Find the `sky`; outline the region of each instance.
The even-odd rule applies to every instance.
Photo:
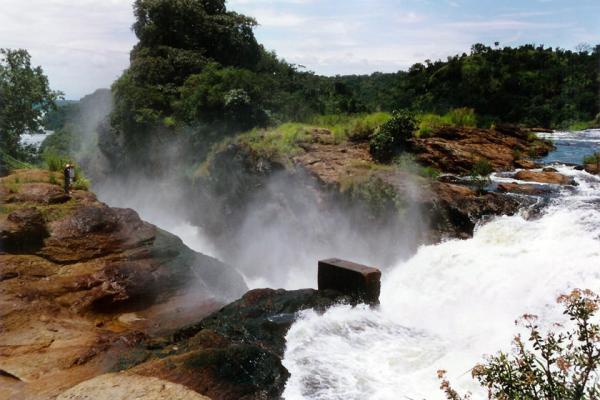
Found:
[[[372,73],[376,71],[393,72],[428,59],[433,60],[468,51],[472,44],[479,42],[490,45],[498,41],[502,47],[530,43],[573,49],[580,43],[600,44],[600,0],[270,0],[228,0],[228,9],[255,17],[259,24],[255,31],[258,41],[281,57],[308,70],[327,75]],[[129,51],[137,41],[130,28],[133,22],[132,0],[0,0],[0,48],[24,48],[30,51],[34,65],[41,65],[49,77],[52,88],[64,92],[67,99],[77,99],[102,87],[108,87],[129,64]]]

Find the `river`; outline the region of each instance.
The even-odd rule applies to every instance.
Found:
[[[599,148],[600,129],[581,133],[558,132],[547,136],[555,141],[558,150],[544,160],[554,163],[559,172],[574,177],[579,186],[562,189],[537,218],[527,219],[522,215],[499,217],[477,228],[472,239],[447,241],[436,245],[422,246],[412,258],[391,268],[383,276],[380,308],[338,306],[321,315],[311,311],[305,311],[288,333],[284,364],[291,374],[284,395],[287,400],[306,399],[332,400],[371,399],[443,399],[435,371],[445,369],[453,385],[463,392],[472,391],[476,399],[487,397],[470,377],[470,370],[484,355],[510,349],[511,340],[517,330],[513,321],[526,312],[539,315],[544,325],[562,319],[561,309],[554,303],[557,296],[574,288],[588,288],[600,293],[600,178],[561,164],[580,163],[583,156]],[[511,179],[494,175],[495,181],[506,181]]]

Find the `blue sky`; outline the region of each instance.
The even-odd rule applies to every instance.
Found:
[[[579,43],[600,44],[600,0],[295,0],[230,0],[227,5],[230,9],[255,17],[260,24],[255,33],[259,41],[290,62],[305,66],[309,70],[326,75],[398,71],[425,59],[436,59],[467,51],[473,43],[480,42],[492,45],[496,40],[504,46],[534,43],[573,49]],[[100,87],[107,87],[128,66],[128,52],[136,40],[130,29],[133,19],[130,0],[0,0],[0,47],[27,48],[31,53],[35,63],[41,65],[49,76],[53,87],[65,92],[67,98],[76,99]]]

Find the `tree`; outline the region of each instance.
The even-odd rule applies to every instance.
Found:
[[[391,119],[379,127],[371,139],[369,151],[375,160],[381,162],[388,162],[392,160],[395,155],[404,150],[409,139],[411,139],[416,128],[416,120],[413,114],[405,110],[394,112]]]
[[[50,89],[47,78],[40,66],[32,68],[30,54],[25,50],[0,49],[0,150],[9,155],[18,159],[21,155],[20,136],[27,131],[34,132],[41,130],[41,120],[44,113],[55,108],[57,99],[63,94]]]

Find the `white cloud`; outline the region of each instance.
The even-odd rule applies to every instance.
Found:
[[[268,49],[273,50],[290,62],[306,65],[308,69],[327,74],[368,73],[378,70],[395,71],[425,59],[437,59],[468,50],[473,43],[499,41],[504,44],[518,44],[524,41],[567,47],[583,41],[595,43],[600,33],[598,25],[585,25],[580,22],[599,8],[593,1],[581,2],[589,7],[586,12],[564,13],[565,5],[537,2],[527,5],[515,2],[512,8],[499,4],[482,9],[480,0],[276,0],[229,0],[228,8],[256,18],[260,25],[256,30],[257,39]],[[0,47],[29,48],[35,63],[41,65],[48,74],[53,88],[65,91],[70,98],[77,98],[99,87],[108,87],[129,64],[129,51],[137,40],[129,28],[133,22],[132,7],[133,0],[0,0]]]
[[[129,52],[136,40],[130,29],[133,20],[131,0],[104,0],[100,2],[93,0],[2,0],[2,13],[0,13],[0,47],[19,48],[28,49],[35,64],[40,65],[48,75],[53,88],[64,91],[68,98],[78,98],[100,87],[108,87],[129,64]]]

